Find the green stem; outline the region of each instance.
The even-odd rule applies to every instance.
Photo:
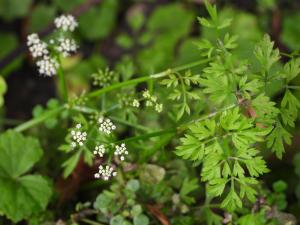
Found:
[[[178,74],[181,85],[183,95],[183,99],[184,107],[187,103],[187,99],[185,85],[184,81],[181,75],[182,74]]]
[[[146,76],[130,80],[112,85],[89,93],[89,94],[86,96],[91,98],[99,96],[107,92],[120,88],[136,84],[147,81],[153,79],[157,79],[166,76],[172,72],[178,72],[184,70],[204,64],[210,61],[212,59],[205,59],[203,60],[202,60],[191,63],[171,69],[158,73],[148,76]],[[61,106],[61,107],[51,110],[39,117],[35,118],[32,119],[14,128],[15,131],[21,132],[34,126],[41,123],[45,120],[54,116],[66,108],[65,106]],[[67,90],[65,82],[63,70],[62,69],[60,65],[58,73],[60,81],[60,86],[63,92],[64,99],[67,101],[68,99]],[[60,59],[59,61],[59,62],[61,66]]]
[[[292,86],[288,85],[287,88],[290,89],[300,90],[300,86]]]
[[[165,134],[172,133],[176,133],[176,128],[169,128],[171,129],[167,129],[159,131],[153,132],[146,134],[138,136],[128,138],[114,142],[114,144],[126,143],[140,140],[145,140],[153,137],[157,137]]]
[[[118,117],[111,116],[108,118],[112,119],[112,120],[125,125],[130,126],[139,130],[144,131],[148,131],[148,132],[152,129],[148,129],[150,128],[137,124],[134,124],[122,119],[116,118]]]
[[[134,79],[133,79],[119,83],[114,84],[95,91],[91,92],[86,96],[92,98],[94,97],[97,97],[107,92],[124,87],[125,87],[148,81],[152,79],[156,79],[164,77],[168,75],[173,72],[177,72],[191,68],[197,66],[204,64],[210,61],[212,59],[205,59],[203,60],[197,61],[192,63],[170,69],[167,70],[159,73],[153,74],[149,76],[145,76]]]
[[[189,125],[195,123],[195,122],[199,122],[213,117],[218,114],[224,112],[237,106],[238,104],[236,103],[231,105],[230,105],[219,110],[203,116],[198,119],[195,119],[187,123],[183,124],[180,126],[180,130],[184,130],[188,128]]]
[[[62,106],[47,112],[36,118],[34,118],[26,122],[21,124],[13,129],[16,131],[21,132],[34,126],[41,123],[47,119],[52,117],[59,113],[60,112],[66,107]]]
[[[83,219],[81,219],[81,221],[87,223],[85,224],[96,225],[104,225],[101,223],[95,222],[95,221],[85,218]]]
[[[68,94],[67,87],[66,85],[64,72],[62,68],[62,64],[59,56],[57,57],[59,65],[58,71],[59,83],[60,91],[62,92],[63,100],[66,102],[68,102]]]
[[[149,131],[150,129],[144,126],[137,124],[133,124],[125,120],[123,120],[113,116],[110,116],[110,120],[111,118],[112,120],[120,123],[126,125],[133,127],[142,131]],[[88,107],[82,106],[77,106],[73,107],[73,109],[79,112],[85,113],[89,114],[99,112],[96,110]],[[105,113],[109,112],[110,111],[106,110]],[[113,107],[111,111],[116,108]]]
[[[119,83],[114,84],[103,88],[89,93],[88,95],[87,93],[87,97],[91,98],[96,97],[97,97],[103,94],[111,91],[117,89],[128,86],[137,84],[143,82],[144,82],[151,79],[151,77],[149,76],[145,76],[143,77],[142,77],[134,79]]]

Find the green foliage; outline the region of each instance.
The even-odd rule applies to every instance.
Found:
[[[4,102],[4,94],[6,93],[7,89],[7,85],[3,77],[1,75],[0,77],[0,107],[3,106]]]
[[[287,188],[287,183],[282,180],[278,180],[272,185],[274,192],[272,193],[268,196],[268,200],[270,203],[271,204],[275,205],[279,208],[278,209],[282,210],[286,209],[287,205],[286,197],[285,192]]]
[[[273,49],[274,45],[274,41],[273,43],[268,35],[265,35],[262,41],[258,43],[254,51],[254,54],[259,62],[261,66],[261,70],[265,73],[269,71],[274,63],[276,63],[280,58],[280,54],[278,49]]]
[[[28,11],[32,2],[32,0],[21,0],[23,1],[15,0],[8,0],[10,1],[5,0],[1,0],[0,3],[0,16],[6,20],[10,21],[10,20],[24,16]]]
[[[110,33],[114,26],[118,5],[116,0],[107,0],[98,6],[92,7],[94,8],[89,9],[89,11],[81,16],[80,15],[79,22],[79,29],[82,36],[88,40],[95,40],[100,39],[105,37]]]
[[[196,165],[202,164],[201,177],[203,182],[207,182],[207,195],[211,198],[221,196],[222,200],[221,207],[231,212],[242,207],[246,199],[253,203],[256,199],[258,179],[260,175],[269,172],[265,161],[256,147],[258,142],[263,142],[267,138],[267,147],[276,153],[277,157],[281,158],[284,151],[284,143],[291,144],[291,136],[284,125],[294,126],[294,122],[297,116],[299,105],[297,98],[293,95],[289,88],[289,84],[299,73],[299,62],[293,59],[285,65],[280,73],[273,71],[280,58],[279,50],[273,48],[274,44],[266,34],[254,49],[254,55],[259,63],[259,67],[251,67],[247,61],[236,58],[232,51],[238,48],[236,37],[226,33],[217,37],[216,41],[212,42],[205,38],[196,44],[205,57],[211,59],[209,65],[203,69],[203,73],[197,84],[203,87],[203,93],[207,95],[213,105],[219,106],[227,106],[216,113],[212,113],[207,116],[194,121],[189,127],[184,137],[180,139],[181,143],[176,149],[175,153],[182,158],[194,161]],[[266,86],[270,83],[281,78],[285,79],[286,90],[279,108],[266,94]],[[222,20],[221,25],[215,8],[206,2],[206,7],[211,18],[210,20],[199,18],[200,25],[216,30],[220,30],[230,25],[230,20]],[[173,82],[167,80],[163,83],[171,86],[177,80],[173,78]]]
[[[263,210],[262,212],[252,214],[248,214],[244,216],[243,216],[238,220],[237,224],[242,225],[249,225],[254,224],[261,225],[270,224],[268,223],[267,222],[265,218]]]
[[[272,151],[276,153],[276,155],[278,158],[282,158],[282,155],[284,151],[284,143],[289,144],[291,144],[291,135],[282,125],[278,120],[276,124],[276,125],[270,135],[268,136],[267,145],[270,148],[272,148]]]
[[[1,32],[0,37],[0,58],[2,58],[10,52],[15,48],[17,47],[18,43],[17,37],[14,34],[5,32]],[[20,58],[16,58],[9,64],[4,67],[1,71],[1,75],[7,76],[5,75],[9,74],[12,71],[16,69],[20,64]]]
[[[284,17],[282,26],[283,30],[281,36],[281,40],[291,49],[295,50],[299,50],[300,48],[299,40],[300,28],[296,25],[298,24],[300,20],[300,16],[299,12],[295,11],[294,13],[289,13],[289,15]]]
[[[55,8],[53,7],[42,4],[36,6],[30,16],[30,32],[36,32],[40,31],[49,24],[51,23],[54,18],[55,14]]]
[[[53,0],[54,5],[60,9],[61,10],[65,11],[69,11],[75,8],[76,7],[77,7],[81,4],[85,2],[82,0],[66,0],[62,1],[58,0]]]
[[[218,30],[223,29],[231,25],[231,19],[228,18],[224,20],[220,20],[217,13],[217,9],[215,5],[211,5],[208,1],[205,1],[205,5],[210,17],[210,20],[206,19],[207,18],[200,17],[198,18],[199,22],[201,25],[206,27],[211,28]]]
[[[200,33],[196,30],[194,14],[200,12],[193,1],[160,4],[155,1],[137,2],[125,2],[113,0],[102,1],[91,8],[82,0],[55,1],[45,3],[36,3],[28,17],[28,30],[34,32],[42,30],[58,12],[71,12],[74,8],[87,10],[79,16],[79,30],[75,40],[83,45],[83,52],[63,60],[59,65],[60,72],[55,85],[66,83],[65,89],[70,99],[50,99],[45,106],[34,106],[32,119],[0,135],[0,191],[0,214],[15,222],[25,219],[24,223],[35,224],[61,223],[72,224],[134,225],[163,224],[187,225],[202,224],[214,225],[229,224],[245,225],[250,224],[294,224],[282,210],[296,211],[300,208],[295,204],[288,208],[286,192],[296,185],[280,180],[270,185],[274,180],[273,176],[264,176],[269,170],[267,165],[272,158],[272,169],[276,170],[277,163],[271,153],[282,159],[286,144],[292,144],[292,134],[297,123],[300,103],[298,99],[300,63],[296,52],[290,55],[280,53],[268,34],[263,37],[261,29],[268,23],[256,15],[225,6],[219,13],[216,6],[204,1],[209,17],[197,17],[201,28]],[[32,170],[50,175],[58,181],[57,190],[59,194],[54,200],[53,206],[65,203],[58,213],[52,206],[46,209],[52,192],[50,182],[40,175],[30,174]],[[14,35],[4,33],[0,37],[1,43],[0,58],[16,47],[17,39]],[[16,1],[4,4],[8,12],[3,12],[0,1],[0,16],[7,19],[19,18],[27,10],[21,2],[19,13],[12,8]],[[47,151],[43,160],[34,166],[43,154],[38,141],[16,132],[25,130],[37,136]],[[260,10],[277,10],[274,1],[268,0],[257,4]],[[299,164],[300,158],[297,154],[294,159],[295,173],[300,174]],[[126,144],[126,152],[121,159],[116,147]],[[0,78],[0,97],[6,92],[6,84]],[[107,128],[112,124],[115,128],[113,133],[103,132],[103,126]],[[101,168],[109,168],[107,177],[100,174]],[[10,66],[1,73],[6,74],[17,66]],[[109,120],[105,126],[98,119],[103,117]],[[284,166],[284,175],[290,172],[289,166]],[[295,193],[300,198],[299,183]],[[103,155],[98,145],[104,146]],[[64,220],[56,221],[62,214]],[[28,129],[41,124],[37,129]]]
[[[198,183],[197,179],[192,179],[190,180],[186,178],[183,182],[182,186],[179,193],[180,197],[185,203],[189,205],[195,203],[195,199],[194,198],[189,196],[190,193],[197,189],[198,189]]]
[[[270,129],[261,129],[255,126],[252,119],[249,119],[239,113],[239,108],[227,111],[221,114],[218,121],[214,119],[208,119],[189,126],[189,133],[183,138],[181,138],[182,145],[177,147],[176,154],[186,159],[189,159],[203,164],[201,175],[203,181],[208,182],[207,191],[209,196],[213,197],[222,195],[227,184],[230,185],[230,190],[226,197],[222,202],[222,206],[230,211],[234,210],[238,207],[242,207],[242,203],[241,198],[246,197],[251,201],[255,200],[256,190],[251,187],[257,183],[256,177],[269,171],[266,166],[265,161],[258,155],[258,151],[252,147],[254,143],[263,141],[265,136],[270,132]],[[235,192],[236,188],[240,190],[239,195]],[[245,174],[249,173],[249,177]]]
[[[186,10],[178,4],[171,4],[160,7],[152,13],[145,27],[146,29],[140,39],[143,45],[147,45],[148,47],[140,51],[137,56],[137,61],[140,66],[143,73],[151,73],[155,71],[164,69],[164,66],[171,65],[174,57],[174,53],[175,47],[179,40],[185,37],[188,33],[192,25],[193,19],[193,13]]]
[[[46,108],[44,108],[40,105],[36,105],[32,113],[34,118],[43,117],[41,116],[46,116],[54,111],[58,110],[61,106],[58,100],[56,99],[50,99],[47,103]],[[68,115],[66,113],[62,112],[61,114],[56,117],[51,117],[47,119],[45,119],[44,123],[47,128],[50,129],[54,128],[57,125],[59,116],[62,118],[64,118]]]
[[[98,196],[94,204],[94,208],[98,210],[102,213],[101,217],[105,218],[109,218],[109,224],[114,225],[124,224],[141,225],[149,225],[149,219],[143,212],[143,208],[136,202],[137,198],[137,193],[140,188],[140,184],[138,180],[132,179],[134,180],[129,180],[124,188],[120,186],[116,185],[111,186],[111,191],[107,190],[100,194]],[[126,197],[126,201],[122,200],[124,194]]]
[[[17,222],[25,218],[30,218],[33,214],[45,209],[52,193],[51,185],[45,177],[38,175],[25,175],[43,155],[42,151],[38,141],[36,139],[29,137],[24,137],[22,134],[9,130],[0,135],[0,182],[1,195],[0,200],[0,208],[1,212],[14,222]]]
[[[198,85],[200,82],[200,76],[197,74],[193,75],[190,71],[185,72],[184,74],[176,73],[172,73],[172,71],[171,70],[168,76],[168,77],[161,81],[161,84],[166,86],[172,90],[169,94],[168,98],[172,100],[180,101],[181,102],[176,105],[177,111],[176,119],[178,120],[182,117],[184,113],[190,114],[189,100],[199,100],[200,96],[195,92],[191,90],[189,90],[191,85]]]

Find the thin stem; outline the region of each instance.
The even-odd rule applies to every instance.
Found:
[[[112,85],[89,93],[89,94],[86,96],[91,98],[99,96],[107,92],[120,88],[140,83],[153,79],[157,79],[166,76],[172,72],[177,72],[194,67],[200,65],[204,64],[210,61],[212,59],[205,59],[198,61],[194,62],[181,66],[158,73],[148,76],[146,76],[130,80]],[[32,127],[41,123],[47,119],[52,117],[53,116],[54,116],[67,107],[65,106],[61,106],[61,107],[51,110],[39,117],[35,118],[32,119],[15,127],[15,131],[21,132]],[[60,82],[60,86],[62,90],[64,98],[67,102],[68,98],[68,95],[65,80],[64,74],[62,69],[60,65],[58,72]],[[113,106],[112,109],[108,109],[107,111],[115,110],[114,109],[119,106]],[[60,60],[61,59],[58,59],[60,64],[61,66]]]
[[[148,81],[152,79],[156,79],[164,77],[168,75],[172,72],[178,72],[187,69],[204,64],[210,61],[212,59],[206,59],[198,61],[192,63],[170,69],[167,70],[159,73],[153,74],[149,76],[145,76],[134,79],[133,79],[119,83],[117,83],[89,93],[89,94],[86,96],[90,98],[97,97],[107,92],[124,87],[125,87]]]
[[[184,107],[187,103],[187,99],[186,92],[185,84],[183,78],[179,72],[178,75],[181,85],[181,87],[183,95],[183,99]]]
[[[140,140],[145,140],[153,137],[157,137],[162,135],[172,133],[176,133],[176,128],[169,128],[171,129],[167,129],[159,131],[153,132],[146,134],[138,136],[128,138],[114,142],[114,144],[126,143]]]
[[[101,223],[99,223],[95,221],[85,218],[81,219],[81,221],[87,224],[94,225],[104,225]]]
[[[94,113],[98,113],[99,111],[99,110],[91,108],[84,106],[75,106],[71,108],[73,109],[73,110],[84,113],[90,114]],[[117,104],[113,105],[109,108],[103,111],[100,112],[102,113],[107,113],[112,111],[120,107],[120,104]]]
[[[111,91],[117,89],[124,87],[133,85],[147,81],[151,79],[153,79],[149,76],[145,76],[143,77],[142,77],[126,81],[119,83],[114,84],[103,88],[89,93],[88,95],[87,93],[87,97],[91,98],[101,96],[103,94]]]
[[[198,119],[193,120],[187,123],[181,125],[180,128],[182,130],[183,130],[187,129],[189,125],[193,123],[202,121],[210,118],[213,117],[218,114],[224,112],[237,106],[238,104],[236,103],[231,105],[230,105],[219,110],[203,116]]]
[[[150,128],[137,124],[134,124],[122,119],[116,118],[118,117],[111,116],[108,118],[112,119],[112,120],[125,125],[130,126],[139,130],[144,131],[148,131],[148,132],[152,129],[148,129]]]
[[[290,89],[300,90],[300,86],[293,86],[287,85],[287,88]]]
[[[123,120],[113,116],[108,117],[114,121],[118,122],[122,124],[130,126],[143,131],[149,131],[150,129],[144,126],[137,124],[133,124],[125,120]],[[73,107],[73,109],[79,112],[85,113],[89,114],[99,112],[96,110],[88,107],[82,106],[77,106]],[[112,107],[110,111],[106,110],[105,113],[113,110],[117,108],[113,107]]]
[[[26,122],[21,124],[13,129],[16,131],[21,132],[34,126],[41,123],[49,118],[50,118],[56,115],[62,111],[64,108],[65,110],[65,106],[62,106],[55,109],[49,111],[36,118],[34,118]]]
[[[63,99],[66,103],[68,100],[68,94],[67,87],[66,85],[64,72],[62,68],[62,64],[59,56],[57,57],[59,65],[58,71],[59,83],[60,90],[62,93]]]

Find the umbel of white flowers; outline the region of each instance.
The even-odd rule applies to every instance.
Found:
[[[79,147],[83,146],[87,138],[87,133],[82,131],[81,130],[81,126],[82,128],[81,124],[77,124],[75,129],[71,130],[71,140],[72,138],[71,145],[72,149],[76,148],[78,145]]]
[[[54,23],[56,27],[56,28],[61,29],[64,31],[69,31],[73,32],[78,25],[77,21],[75,19],[72,15],[62,15],[56,18],[55,17]]]
[[[117,175],[117,172],[115,172],[112,166],[106,165],[104,168],[101,164],[99,167],[99,171],[93,176],[96,178],[102,178],[104,180],[108,180],[112,177]]]
[[[34,33],[27,36],[27,45],[32,56],[36,60],[36,64],[38,68],[39,74],[46,76],[51,76],[56,75],[57,71],[59,67],[59,64],[56,57],[60,54],[65,57],[69,56],[71,53],[75,53],[78,47],[77,47],[76,43],[73,39],[65,37],[65,32],[69,31],[73,32],[78,25],[75,19],[72,15],[61,15],[54,20],[54,22],[56,29],[61,30],[60,35],[58,39],[51,39],[48,43],[44,42],[39,38],[38,34]]]
[[[126,148],[125,143],[123,143],[119,146],[117,145],[116,144],[115,149],[114,155],[119,156],[121,161],[124,161],[125,159],[125,155],[128,155],[128,152]]]
[[[102,118],[104,117],[100,117],[98,120],[99,127],[99,131],[103,132],[107,134],[110,134],[114,129],[115,131],[116,127],[112,122],[111,120],[107,118],[107,119]]]
[[[93,151],[94,155],[100,155],[98,156],[102,158],[103,157],[105,153],[105,149],[104,145],[97,145],[95,148],[94,153]]]
[[[79,122],[70,132],[70,145],[72,150],[75,150],[75,148],[83,148],[87,140],[88,136],[86,131],[84,131],[82,126]],[[98,172],[94,174],[95,179],[96,178],[101,178],[99,179],[107,180],[117,175],[117,171],[114,171],[115,166],[112,164],[109,165],[100,165],[98,169],[99,169]],[[100,117],[97,121],[99,125],[99,131],[104,134],[107,135],[111,134],[112,131],[116,129],[116,127],[109,118]],[[129,154],[129,153],[126,147],[125,143],[121,143],[121,145],[115,145],[114,155],[118,157],[121,161],[125,161],[125,156]],[[102,158],[107,152],[105,145],[101,144],[97,144],[94,149],[93,154],[98,156]]]

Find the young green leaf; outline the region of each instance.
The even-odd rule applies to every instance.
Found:
[[[270,36],[266,35],[265,35],[262,41],[258,43],[256,47],[255,46],[254,54],[257,59],[259,62],[264,72],[265,72],[269,71],[273,64],[274,65],[280,58],[280,54],[278,49],[273,49],[274,47],[274,42],[271,41]]]
[[[272,149],[272,151],[276,153],[276,155],[280,160],[282,157],[283,152],[284,154],[284,143],[288,144],[289,146],[291,143],[291,135],[282,125],[278,120],[277,123],[273,130],[267,138],[267,147]]]

